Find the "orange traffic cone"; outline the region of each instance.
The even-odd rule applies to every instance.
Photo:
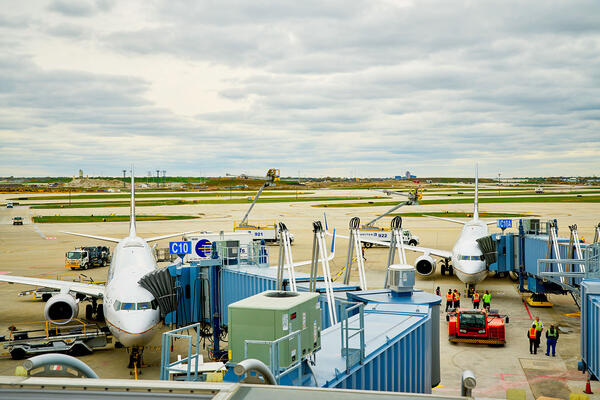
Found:
[[[586,383],[586,387],[584,391],[585,394],[593,394],[592,389],[591,391],[591,386],[589,376],[588,377]]]

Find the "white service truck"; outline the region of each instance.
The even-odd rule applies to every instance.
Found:
[[[363,226],[359,230],[361,239],[370,239],[388,243],[391,241],[392,231],[387,229],[375,227],[371,228],[367,228]],[[408,245],[415,246],[419,244],[419,237],[415,235],[411,234],[410,230],[402,229],[402,234],[403,242]],[[364,246],[368,248],[373,246],[375,244],[368,242],[364,242]]]
[[[254,244],[252,235],[241,232],[222,232],[218,233],[208,232],[188,234],[182,237],[182,240],[191,242],[191,254],[184,256],[184,262],[204,260],[212,257],[213,242],[218,242],[221,250],[225,252],[224,257],[232,260],[234,259],[247,260],[250,255],[251,249]]]
[[[243,233],[250,234],[253,238],[253,240],[257,241],[264,240],[266,244],[277,244],[279,241],[279,233],[276,222],[272,224],[258,225],[243,224],[234,223],[234,232],[239,233]],[[292,243],[294,240],[294,235],[290,232],[290,242]]]

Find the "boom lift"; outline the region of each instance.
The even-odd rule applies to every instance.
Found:
[[[248,217],[259,198],[265,188],[275,186],[280,180],[280,169],[269,169],[266,174],[266,178],[262,177],[250,177],[248,178],[261,179],[266,179],[266,181],[257,192],[253,199],[253,201],[240,222],[238,223],[234,222],[234,232],[245,232],[251,234],[255,240],[263,240],[267,243],[277,243],[279,240],[279,232],[276,224],[263,226],[248,224]],[[294,235],[288,232],[290,243],[292,243],[294,239]]]
[[[407,193],[396,191],[386,190],[383,192],[391,196],[393,194],[407,197],[407,200],[398,204],[369,222],[361,226],[360,231],[360,236],[385,242],[390,242],[392,239],[392,232],[384,228],[380,228],[374,225],[380,219],[403,206],[417,204],[422,198],[422,187],[419,186],[418,188],[412,189]],[[419,238],[413,235],[407,230],[402,230],[402,241],[408,244],[416,246],[419,242]],[[365,242],[365,247],[369,247],[373,246],[373,243]]]

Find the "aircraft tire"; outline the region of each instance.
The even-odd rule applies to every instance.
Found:
[[[96,319],[101,322],[102,322],[106,319],[104,317],[103,304],[98,304],[97,309],[96,315]]]
[[[371,248],[373,245],[373,243],[368,242],[364,242],[364,247],[367,248]]]
[[[86,319],[87,320],[89,321],[93,319],[93,307],[91,304],[87,304],[85,309],[85,313]]]
[[[446,268],[445,265],[443,265],[441,266],[441,270],[440,272],[442,276],[445,276],[446,272]]]
[[[449,276],[453,276],[454,275],[453,271],[453,267],[451,266],[447,267],[449,268]]]
[[[25,358],[26,357],[26,353],[24,349],[20,348],[15,348],[10,351],[11,358],[15,360],[21,360]]]
[[[414,240],[410,240],[408,244],[411,246],[416,246],[417,244],[417,242],[413,239]]]

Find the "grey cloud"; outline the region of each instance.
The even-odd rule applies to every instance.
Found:
[[[75,17],[87,17],[93,15],[95,10],[92,2],[85,0],[53,0],[48,7],[50,10],[66,16]]]

